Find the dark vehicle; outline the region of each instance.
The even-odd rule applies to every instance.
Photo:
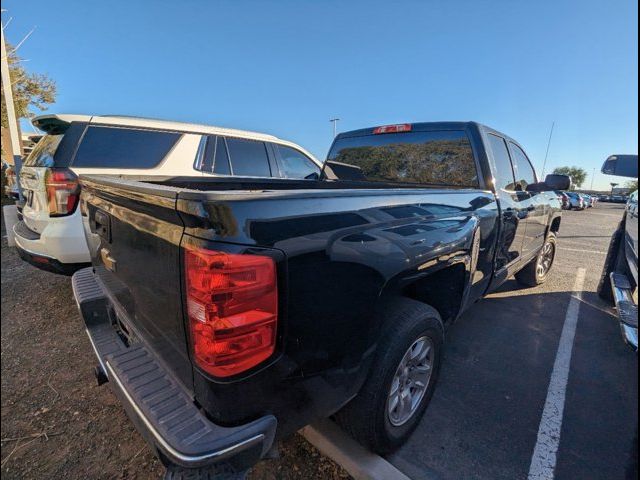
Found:
[[[627,203],[628,199],[628,197],[624,195],[616,194],[617,195],[613,195],[610,197],[610,201],[613,203],[618,203],[622,204]]]
[[[82,176],[81,211],[94,266],[73,275],[74,293],[100,364],[95,371],[100,382],[109,381],[136,425],[169,468],[194,468],[223,463],[242,470],[266,455],[276,438],[288,435],[314,420],[332,415],[357,439],[380,454],[399,446],[415,428],[433,393],[440,366],[445,330],[473,303],[514,275],[523,285],[538,285],[547,279],[554,260],[562,210],[554,191],[569,188],[570,177],[553,175],[540,183],[523,149],[513,139],[475,122],[406,124],[364,129],[341,134],[335,140],[320,178],[304,180],[223,177],[145,178],[127,179],[105,176]]]
[[[638,253],[638,191],[634,191],[629,197],[622,220],[613,235],[610,243],[600,283],[598,287],[598,293],[604,299],[615,303],[620,323],[623,338],[634,350],[638,349]],[[606,174],[634,178],[638,178],[638,155],[613,155],[606,160],[601,171]]]

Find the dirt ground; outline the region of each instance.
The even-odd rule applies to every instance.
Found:
[[[7,247],[3,225],[2,231],[1,276],[1,479],[126,479],[154,479],[162,476],[163,468],[127,418],[123,409],[107,386],[98,387],[92,373],[95,359],[72,297],[70,278],[42,271],[23,262],[12,248]],[[348,474],[334,463],[322,456],[299,435],[279,444],[280,458],[276,460],[265,460],[251,470],[248,479],[331,479],[348,478]]]

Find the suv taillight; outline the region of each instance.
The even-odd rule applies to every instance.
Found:
[[[198,366],[213,376],[226,377],[238,374],[257,365],[272,355],[275,349],[277,320],[277,291],[276,268],[274,260],[268,256],[233,254],[189,246],[185,247],[186,300],[194,359]]]
[[[71,170],[64,168],[48,168],[45,174],[45,184],[49,213],[50,217],[56,217],[69,215],[73,213],[78,203],[80,192],[80,186],[77,177]]]

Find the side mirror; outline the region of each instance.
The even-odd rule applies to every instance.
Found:
[[[571,186],[571,179],[568,175],[554,174],[550,174],[546,176],[544,183],[549,191],[554,190],[569,190]]]
[[[608,175],[634,178],[638,177],[638,155],[612,155],[606,159],[602,167],[601,172]]]

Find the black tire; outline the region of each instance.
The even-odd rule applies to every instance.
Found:
[[[619,265],[619,253],[621,249],[621,244],[625,228],[623,221],[612,236],[603,268],[603,271],[597,290],[598,295],[604,300],[610,303],[614,301],[611,285],[610,274],[618,269]]]
[[[389,453],[403,444],[417,426],[432,396],[439,373],[444,335],[442,320],[435,309],[423,303],[405,298],[401,298],[389,303],[383,310],[384,321],[376,356],[368,377],[358,395],[335,416],[338,423],[355,439],[376,453],[383,454]],[[391,423],[387,410],[387,404],[392,383],[399,365],[408,349],[424,335],[431,341],[433,351],[431,375],[423,395],[410,417],[401,425],[395,426]]]
[[[538,255],[528,263],[528,264],[515,274],[515,278],[518,283],[524,286],[533,287],[543,284],[547,279],[552,268],[556,257],[557,247],[556,235],[551,232],[547,236],[545,242]],[[538,269],[538,264],[545,251],[545,247],[549,244],[552,249],[551,265],[542,274]]]

